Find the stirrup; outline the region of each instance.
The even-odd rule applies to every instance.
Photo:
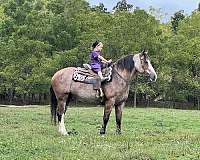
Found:
[[[101,88],[97,90],[96,98],[101,98],[105,95],[104,94],[102,90],[102,88]]]
[[[101,77],[101,82],[103,82],[109,79],[108,77],[103,77],[102,79]]]
[[[99,98],[100,98],[100,95],[99,90],[96,90],[96,96],[94,97]]]
[[[99,89],[100,95],[101,99],[104,95],[103,90],[102,92],[102,88]]]

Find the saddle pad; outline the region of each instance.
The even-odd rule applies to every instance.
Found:
[[[76,81],[88,83],[92,82],[90,83],[92,83],[96,80],[98,79],[98,80],[100,79],[98,75],[91,70],[86,70],[88,69],[78,67],[73,74],[73,75],[72,79]],[[108,67],[110,68],[106,68],[102,70],[102,73],[104,77],[108,77],[108,80],[106,81],[111,81],[112,71],[112,67]]]

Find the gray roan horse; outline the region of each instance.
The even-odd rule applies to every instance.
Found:
[[[112,81],[101,85],[104,93],[105,99],[104,113],[103,118],[103,122],[102,126],[100,130],[100,134],[105,134],[106,130],[107,122],[108,124],[110,114],[113,106],[115,106],[116,124],[117,129],[116,130],[117,134],[121,134],[121,125],[122,111],[126,100],[127,100],[129,92],[129,83],[134,77],[138,73],[149,75],[151,81],[156,81],[157,75],[154,69],[151,64],[146,51],[141,51],[143,52],[133,55],[129,55],[120,59],[116,62],[113,65]],[[74,67],[69,67],[60,70],[56,72],[52,78],[50,91],[51,95],[51,111],[52,119],[56,123],[58,117],[59,128],[58,131],[63,135],[67,135],[68,133],[65,128],[64,121],[64,116],[66,111],[72,95],[78,98],[84,99],[84,101],[97,101],[96,95],[96,91],[93,89],[93,85],[79,82],[72,81],[72,76],[76,68]]]

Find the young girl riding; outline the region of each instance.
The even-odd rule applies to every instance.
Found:
[[[102,64],[105,63],[110,63],[112,62],[111,58],[110,60],[107,60],[102,56],[101,51],[103,47],[103,43],[99,41],[95,41],[92,45],[92,51],[90,52],[90,56],[91,60],[90,65],[93,71],[97,73],[101,79],[101,81],[107,80],[107,77],[103,77],[101,70]]]

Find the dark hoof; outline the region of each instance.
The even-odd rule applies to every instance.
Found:
[[[123,134],[122,133],[121,130],[116,130],[116,134],[119,135]]]
[[[102,127],[100,130],[100,135],[104,135],[105,133],[105,131]]]
[[[71,130],[73,131],[68,131],[68,135],[78,135],[78,132],[74,129]]]

